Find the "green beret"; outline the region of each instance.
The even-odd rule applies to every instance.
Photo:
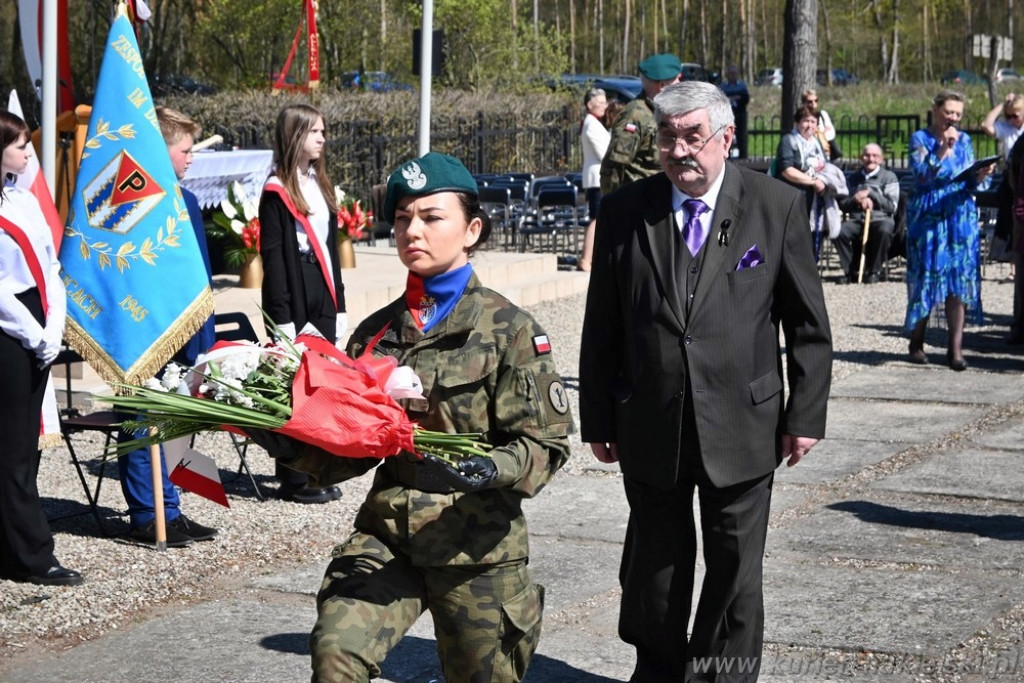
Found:
[[[388,180],[386,196],[383,209],[383,219],[389,223],[394,223],[397,205],[400,199],[411,196],[421,196],[444,192],[464,192],[474,196],[478,196],[478,186],[476,180],[459,160],[449,155],[432,152],[405,163],[392,173]]]
[[[680,74],[681,64],[679,58],[672,54],[665,53],[652,55],[639,63],[639,70],[641,74],[651,80],[658,81],[662,81],[675,79]]]

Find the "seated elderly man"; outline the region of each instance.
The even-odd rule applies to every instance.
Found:
[[[884,150],[876,143],[869,143],[864,148],[860,156],[862,168],[850,177],[848,183],[850,195],[840,201],[840,207],[847,215],[841,226],[840,234],[833,240],[844,272],[851,282],[858,282],[866,210],[870,211],[863,278],[863,282],[874,283],[880,280],[895,228],[894,215],[898,205],[900,190],[896,175],[882,166]]]

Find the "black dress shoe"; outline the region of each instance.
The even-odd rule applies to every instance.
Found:
[[[128,533],[128,537],[133,540],[148,545],[156,545],[156,536],[155,521],[148,524],[140,527],[133,527]],[[180,531],[172,527],[171,523],[167,523],[165,528],[166,534],[166,546],[169,548],[178,548],[190,546],[194,540]]]
[[[176,519],[167,522],[168,531],[173,530],[189,538],[194,541],[203,541],[212,540],[218,533],[218,529],[205,526],[187,518],[184,514],[180,514]]]
[[[44,574],[26,576],[23,580],[26,582],[39,585],[56,586],[77,586],[82,584],[84,580],[79,572],[57,565],[49,568]]]
[[[909,362],[920,365],[927,365],[929,362],[928,358],[923,348],[911,346],[908,358]]]
[[[966,360],[962,358],[956,359],[953,358],[950,352],[947,352],[947,361],[950,368],[957,372],[966,370],[968,366]]]
[[[282,486],[279,491],[278,496],[281,500],[303,504],[321,504],[342,498],[342,493],[339,487],[335,486],[330,486],[322,488],[313,487],[305,486],[294,488]]]

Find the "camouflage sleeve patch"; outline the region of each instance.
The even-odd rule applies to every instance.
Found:
[[[541,395],[539,402],[543,409],[545,420],[548,425],[571,423],[572,421],[567,394],[560,376],[552,373],[542,373],[535,379]]]

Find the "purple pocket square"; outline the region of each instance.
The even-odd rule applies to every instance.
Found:
[[[755,244],[746,251],[739,261],[736,266],[736,271],[754,267],[763,263],[764,263],[764,258]]]

